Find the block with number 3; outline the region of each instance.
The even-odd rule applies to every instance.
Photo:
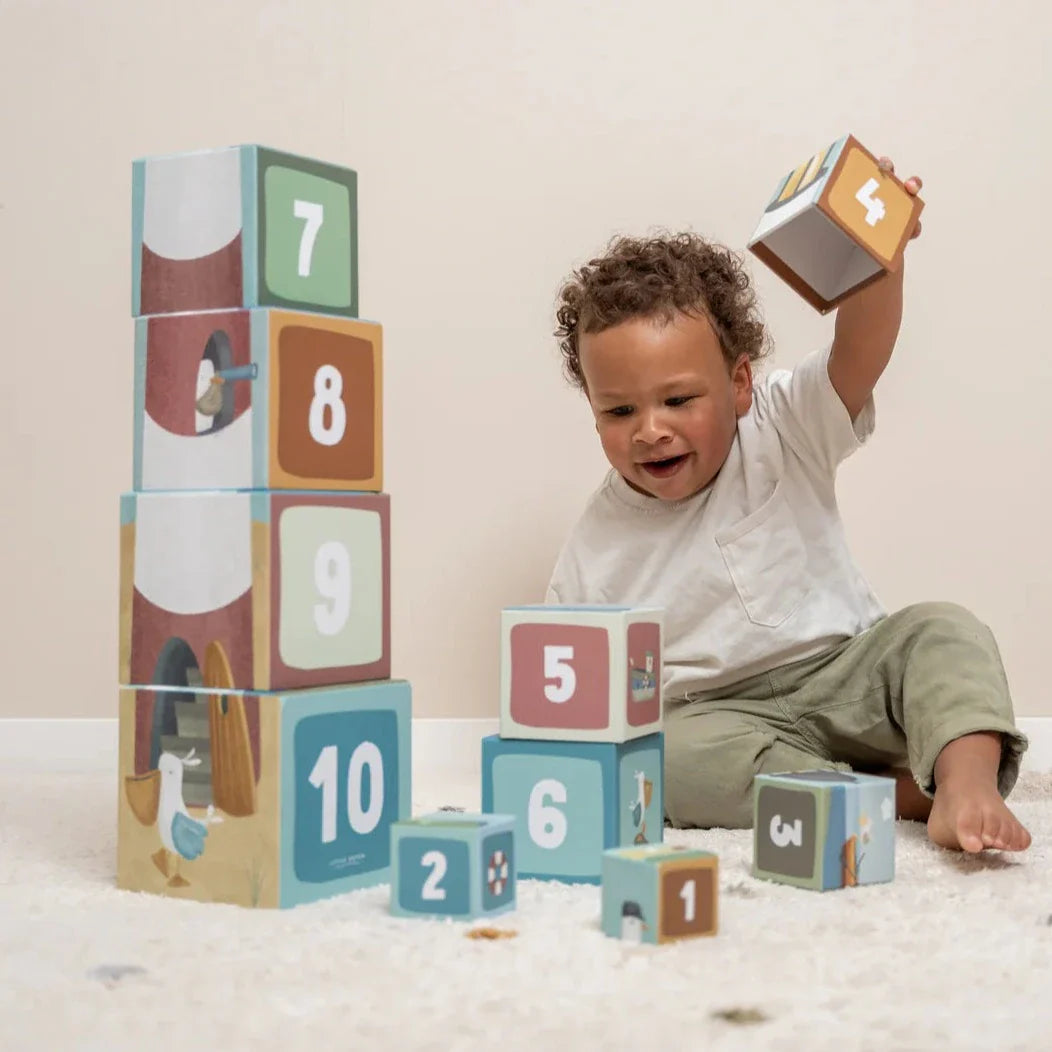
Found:
[[[405,681],[387,681],[269,693],[181,687],[122,688],[119,709],[118,885],[124,889],[254,907],[287,907],[388,881],[391,873],[391,825],[410,814],[410,687]]]
[[[268,690],[388,678],[390,674],[390,503],[388,495],[263,490],[248,492],[198,491],[124,494],[121,503],[120,642],[119,681],[123,684],[161,684]]]
[[[493,735],[482,739],[482,811],[512,814],[517,821],[519,874],[524,878],[555,879],[570,883],[599,883],[603,850],[626,844],[661,843],[663,836],[663,734],[659,732],[623,743],[512,740]]]
[[[353,317],[358,314],[358,256],[357,175],[353,170],[251,144],[147,158],[134,162],[132,176],[132,312],[134,316],[246,306],[269,306],[309,309]]]
[[[380,491],[382,487],[382,332],[379,324],[319,314],[258,308],[174,314],[137,318],[135,325],[134,490],[195,489],[303,489]]]
[[[718,856],[709,852],[662,844],[610,849],[602,857],[602,902],[601,927],[606,935],[632,942],[663,943],[697,936],[714,935],[718,929]]]
[[[390,910],[395,915],[408,917],[435,916],[464,920],[498,914],[514,909],[516,904],[515,819],[509,815],[479,813],[438,812],[396,823],[391,830],[392,868]]]
[[[505,608],[502,615],[500,735],[505,738],[606,742],[621,742],[658,732],[662,725],[661,658],[662,610],[638,607],[529,605]]]
[[[909,194],[901,180],[879,168],[878,159],[849,134],[811,157],[781,179],[748,244],[749,249],[812,306],[824,313],[880,277],[901,267],[904,249],[924,205],[920,198]]]

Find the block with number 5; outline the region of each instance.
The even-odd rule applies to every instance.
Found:
[[[121,689],[119,711],[118,885],[125,889],[254,907],[287,907],[388,881],[391,872],[390,837],[391,825],[410,814],[410,687],[405,681],[389,681],[272,693],[163,687]]]
[[[397,822],[391,832],[392,865],[390,911],[396,915],[409,917],[436,916],[464,920],[506,912],[516,907],[516,882],[515,821],[511,815],[443,812]]]
[[[493,735],[482,739],[482,811],[514,815],[517,825],[519,877],[561,880],[565,882],[599,883],[602,853],[610,847],[663,842],[663,734],[659,732],[623,743],[512,740]]]
[[[715,935],[718,928],[718,857],[709,852],[662,844],[612,849],[605,852],[602,861],[602,900],[601,927],[605,934],[631,942],[662,943],[696,936]]]
[[[319,314],[260,309],[169,314],[135,320],[134,489],[306,489],[378,491],[382,489],[382,332],[379,324]]]
[[[388,678],[390,674],[390,634],[389,497],[385,494],[263,491],[245,492],[195,491],[124,494],[121,503],[120,628],[119,681],[123,684],[223,687],[268,690]]]
[[[901,266],[903,251],[924,205],[920,198],[910,195],[901,181],[879,167],[878,159],[852,136],[847,135],[803,162],[781,179],[749,242],[749,249],[812,306],[824,314],[869,284]]]
[[[879,776],[824,770],[809,771],[756,776],[754,786],[754,875],[800,887],[821,890],[890,881],[894,878],[895,842],[895,780]]]
[[[244,306],[270,306],[311,309],[354,317],[358,311],[358,257],[357,174],[352,170],[251,144],[147,158],[134,162],[132,176],[132,312],[134,316]]]
[[[531,605],[505,608],[502,617],[500,735],[507,738],[619,742],[659,732],[662,725],[661,654],[662,610],[641,607]]]

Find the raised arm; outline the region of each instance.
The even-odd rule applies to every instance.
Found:
[[[853,420],[861,412],[889,361],[898,335],[902,315],[904,263],[896,272],[888,275],[846,300],[837,310],[834,337],[828,370],[830,380]],[[908,192],[915,195],[923,187],[920,177],[912,176],[903,184]],[[895,167],[887,157],[880,159],[881,168],[892,173]],[[911,240],[919,235],[922,226],[919,221],[911,234]]]

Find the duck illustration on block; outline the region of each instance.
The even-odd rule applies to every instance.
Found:
[[[654,667],[655,663],[653,651],[646,651],[643,668],[633,665],[631,655],[629,659],[629,668],[631,680],[631,699],[638,702],[647,701],[653,698],[657,690],[657,679]]]
[[[181,758],[169,752],[162,752],[159,758],[157,769],[144,776],[127,779],[126,789],[130,799],[135,791],[139,799],[132,803],[132,809],[143,824],[148,825],[155,819],[162,844],[162,848],[151,857],[155,865],[167,879],[168,887],[186,887],[190,883],[179,874],[179,859],[193,861],[203,853],[208,829],[208,822],[221,820],[213,817],[213,808],[209,807],[209,817],[203,822],[190,816],[183,798],[183,772],[185,767],[198,766],[201,762],[193,747],[186,756]],[[136,791],[146,786],[148,800]]]
[[[653,782],[646,778],[644,771],[635,771],[634,775],[637,785],[637,797],[628,805],[631,814],[632,824],[638,830],[634,839],[635,844],[647,843],[646,832],[646,812],[652,800],[653,788]]]

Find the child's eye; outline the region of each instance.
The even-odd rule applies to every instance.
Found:
[[[607,415],[618,417],[624,417],[631,414],[632,410],[632,406],[618,406],[606,411]]]
[[[665,404],[671,407],[678,407],[687,404],[697,396],[691,395],[689,396],[677,396],[666,399],[666,403]]]

